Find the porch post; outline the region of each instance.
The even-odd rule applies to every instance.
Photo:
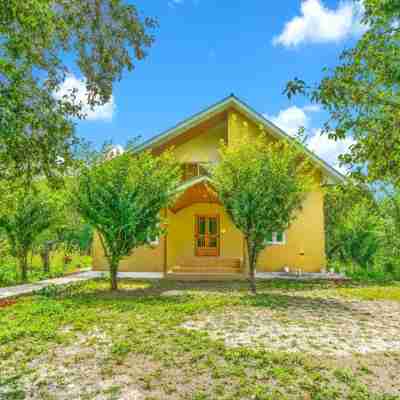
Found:
[[[163,256],[164,260],[163,265],[163,278],[166,278],[167,274],[167,267],[168,269],[167,260],[167,254],[168,236],[167,229],[166,232],[164,236],[164,252]],[[164,210],[164,216],[166,220],[168,215],[168,210],[166,207]]]

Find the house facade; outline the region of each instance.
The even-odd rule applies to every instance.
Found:
[[[132,255],[121,262],[119,271],[157,273],[165,277],[199,279],[230,277],[244,277],[246,270],[244,237],[236,227],[222,205],[204,168],[205,164],[218,162],[219,155],[218,150],[222,140],[228,145],[241,135],[247,134],[255,137],[262,134],[269,140],[280,140],[289,136],[233,95],[186,120],[164,133],[144,143],[139,150],[149,149],[155,154],[159,154],[167,149],[172,149],[184,172],[183,180],[176,199],[169,209],[163,211],[167,226],[167,234],[151,244],[135,250]],[[298,270],[305,272],[319,272],[326,267],[324,216],[324,186],[343,182],[343,176],[308,150],[303,149],[315,167],[315,183],[305,199],[301,212],[286,232],[273,232],[268,239],[269,245],[260,255],[257,266],[257,272],[277,272],[288,268],[293,271]],[[95,240],[93,251],[93,266],[95,270],[108,270],[107,261],[104,256],[99,240]]]

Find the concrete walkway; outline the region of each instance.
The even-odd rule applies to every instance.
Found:
[[[86,281],[97,278],[101,278],[107,274],[95,271],[87,271],[63,277],[45,280],[34,283],[14,286],[10,287],[0,288],[0,299],[5,299],[29,294],[51,285],[60,286],[78,282]],[[154,279],[158,279],[162,278],[162,273],[126,273],[122,272],[118,274],[118,278]]]
[[[96,271],[87,271],[63,277],[45,280],[36,283],[19,285],[10,287],[0,288],[0,300],[29,294],[51,285],[60,286],[78,282],[86,281],[97,278],[101,278],[107,276],[107,273]],[[323,279],[329,280],[336,279],[347,279],[342,275],[331,273],[305,273],[299,276],[294,274],[276,273],[257,273],[255,278],[268,280],[271,279],[306,280]],[[143,279],[162,279],[162,273],[120,272],[118,274],[118,278]]]
[[[25,284],[15,286],[0,288],[0,299],[15,297],[31,293],[38,290],[51,285],[65,285],[71,283],[89,280],[94,278],[92,271],[89,271],[63,277],[57,278],[40,281],[35,283]]]

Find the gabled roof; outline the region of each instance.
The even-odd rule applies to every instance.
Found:
[[[138,147],[137,151],[148,149],[160,146],[183,133],[189,129],[208,119],[229,109],[233,108],[239,111],[253,121],[264,126],[271,134],[277,138],[294,140],[292,137],[252,108],[232,94],[219,102],[204,110],[181,122],[172,128],[146,141]],[[316,165],[318,165],[330,180],[328,183],[337,183],[346,181],[346,177],[334,168],[304,146],[298,143],[302,147],[304,151]]]

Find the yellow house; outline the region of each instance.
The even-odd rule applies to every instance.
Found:
[[[139,150],[150,149],[155,155],[171,147],[184,169],[184,180],[180,188],[179,195],[174,203],[168,210],[164,210],[164,216],[167,222],[167,234],[152,244],[138,249],[121,263],[120,271],[126,272],[151,273],[155,276],[195,279],[214,279],[223,277],[240,278],[245,271],[245,249],[243,235],[235,226],[221,204],[202,166],[206,163],[218,162],[218,149],[222,139],[229,145],[236,137],[245,133],[256,136],[261,133],[276,139],[288,138],[287,134],[233,95],[227,98],[144,143]],[[342,175],[314,154],[304,149],[318,170],[317,183],[304,202],[301,212],[286,232],[272,234],[269,245],[261,254],[258,261],[257,272],[276,272],[285,270],[309,272],[319,272],[326,267],[324,217],[324,185],[340,183],[344,179]],[[95,240],[93,252],[93,266],[95,270],[107,270],[108,266],[99,241]]]

